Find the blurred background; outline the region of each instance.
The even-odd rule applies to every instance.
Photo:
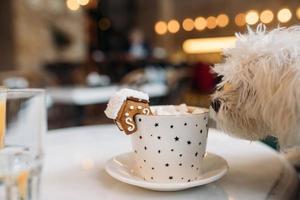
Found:
[[[159,104],[174,104],[185,103],[189,105],[209,107],[209,97],[218,82],[218,77],[210,71],[210,66],[222,61],[221,49],[232,46],[235,40],[234,32],[245,32],[248,24],[254,28],[260,23],[264,23],[269,28],[294,25],[300,22],[300,2],[291,0],[201,0],[153,0],[149,1],[145,0],[12,0],[8,1],[0,1],[0,84],[10,88],[18,88],[37,87],[46,88],[48,96],[48,115],[49,129],[84,125],[112,123],[104,115],[103,111],[110,96],[122,87],[129,87],[147,92],[150,96],[152,105]]]

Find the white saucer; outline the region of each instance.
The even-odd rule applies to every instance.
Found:
[[[208,153],[204,158],[202,169],[202,174],[198,178],[198,179],[190,182],[182,183],[158,183],[146,181],[137,174],[134,166],[133,153],[126,153],[114,157],[107,162],[105,168],[106,172],[113,177],[118,180],[129,184],[148,189],[152,190],[161,191],[176,191],[198,186],[210,183],[215,181],[219,179],[225,175],[228,170],[228,165],[226,161],[221,157],[212,153]]]

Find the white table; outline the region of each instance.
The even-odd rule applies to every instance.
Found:
[[[228,136],[224,135],[213,129],[209,129],[208,151],[218,154],[225,158],[228,162],[230,169],[226,176],[217,182],[187,190],[178,192],[159,192],[151,191],[125,184],[114,179],[107,174],[104,170],[105,162],[113,156],[126,152],[131,151],[130,141],[128,137],[120,132],[114,125],[106,125],[102,126],[95,126],[76,128],[63,129],[50,132],[46,137],[46,157],[43,175],[42,200],[97,200],[101,199],[114,200],[148,200],[157,199],[161,200],[172,199],[177,200],[182,199],[239,200],[288,199],[297,189],[298,182],[296,173],[290,165],[276,152],[262,143],[256,142],[251,142],[232,138]]]
[[[54,103],[68,104],[75,105],[86,105],[102,103],[106,103],[113,94],[121,88],[121,86],[115,85],[110,86],[96,87],[91,88],[83,87],[57,87],[47,88],[47,92],[51,98]],[[168,93],[168,88],[165,84],[153,83],[148,83],[150,84],[145,84],[136,89],[146,92],[151,97],[159,97],[164,96]]]

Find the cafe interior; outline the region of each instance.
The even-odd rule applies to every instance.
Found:
[[[197,0],[66,0],[11,0],[0,2],[0,84],[8,89],[43,88],[46,94],[47,128],[43,143],[44,157],[41,184],[39,191],[41,197],[15,198],[20,200],[57,199],[162,199],[224,199],[228,200],[243,199],[298,199],[299,187],[300,149],[285,151],[279,147],[277,139],[271,136],[258,141],[250,141],[229,136],[218,128],[218,124],[210,115],[208,122],[207,160],[212,156],[206,175],[204,170],[197,180],[188,183],[170,184],[156,183],[122,171],[127,162],[116,156],[132,151],[129,137],[118,129],[113,120],[108,118],[104,112],[111,97],[118,91],[125,88],[141,91],[149,95],[150,106],[184,104],[191,106],[210,109],[211,98],[222,78],[212,70],[213,65],[224,62],[223,49],[234,47],[237,33],[245,34],[251,27],[254,31],[259,24],[264,24],[268,30],[280,27],[290,27],[300,23],[300,2],[293,0]],[[215,154],[220,156],[226,164],[222,167]],[[172,161],[165,166],[172,166]]]

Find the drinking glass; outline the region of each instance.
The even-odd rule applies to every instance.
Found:
[[[0,89],[0,199],[9,200],[39,200],[40,173],[41,174],[43,155],[42,138],[46,131],[46,111],[45,94],[44,90],[38,89]]]

